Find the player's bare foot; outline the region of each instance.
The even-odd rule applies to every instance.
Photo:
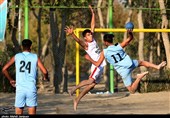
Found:
[[[74,87],[69,91],[69,95],[72,96],[73,96],[74,90],[75,92],[75,87]]]
[[[150,72],[147,71],[139,74],[137,74],[137,79],[141,79]]]
[[[75,98],[74,100],[74,111],[78,110],[77,109],[77,102]]]
[[[165,67],[167,63],[166,62],[166,61],[164,61],[158,65],[158,70],[164,67],[164,65]]]
[[[69,93],[70,96],[72,100],[73,99],[73,95],[71,90],[67,92]]]

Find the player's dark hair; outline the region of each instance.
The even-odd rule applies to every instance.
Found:
[[[114,35],[112,34],[106,34],[103,36],[103,40],[110,43],[114,43],[113,42]]]
[[[31,45],[32,45],[32,41],[28,39],[24,39],[22,42],[23,49],[25,50],[26,49],[30,49]]]
[[[87,29],[82,32],[82,35],[84,38],[87,33],[92,33],[91,30]]]

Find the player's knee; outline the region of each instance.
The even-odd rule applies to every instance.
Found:
[[[89,78],[88,81],[89,84],[91,84],[95,82],[96,81],[92,78]]]
[[[139,60],[138,61],[139,66],[142,66],[143,65],[143,61]]]

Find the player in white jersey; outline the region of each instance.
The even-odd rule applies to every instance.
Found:
[[[38,59],[37,54],[31,53],[31,49],[32,41],[28,39],[24,39],[22,42],[23,52],[19,53],[18,53],[10,59],[8,63],[3,67],[2,71],[7,78],[10,82],[10,84],[14,87],[16,87],[15,106],[15,110],[16,114],[20,115],[23,114],[23,110],[25,106],[28,106],[28,114],[36,114],[37,100],[37,89],[36,85],[37,75],[37,64],[38,66],[44,75],[44,80],[48,80],[48,73],[46,69],[39,58]],[[16,77],[15,81],[10,75],[7,69],[14,64],[15,63]]]
[[[75,41],[79,43],[79,44],[87,53],[91,58],[97,61],[99,59],[100,55],[100,51],[99,47],[96,42],[94,38],[93,37],[94,30],[95,24],[95,15],[93,10],[91,6],[89,4],[89,7],[91,11],[92,15],[91,22],[91,30],[87,29],[82,32],[82,34],[84,38],[85,42],[77,37],[74,33],[73,31],[73,27],[66,27],[65,29],[65,33],[66,31],[67,35],[71,35],[74,39]],[[78,89],[84,86],[87,86],[80,92],[79,96],[74,99],[74,110],[78,109],[77,108],[77,106],[81,98],[92,89],[93,89],[95,85],[99,83],[101,80],[101,76],[103,73],[104,65],[105,67],[106,63],[105,60],[103,60],[101,65],[97,67],[96,66],[92,64],[91,69],[91,75],[90,75],[88,80],[84,80],[80,82],[77,86],[73,87],[71,91],[69,91],[69,93],[72,97],[73,95],[73,93]]]
[[[137,67],[141,66],[150,67],[158,70],[162,68],[166,65],[166,61],[164,61],[158,65],[156,65],[146,61],[136,60],[132,60],[126,53],[123,48],[128,45],[133,38],[133,35],[132,30],[128,30],[128,33],[129,37],[121,43],[119,43],[113,44],[113,34],[105,34],[103,40],[104,40],[104,44],[108,47],[102,50],[100,57],[98,61],[94,60],[90,57],[87,55],[85,55],[85,58],[90,61],[97,66],[101,66],[100,65],[105,58],[109,63],[113,65],[115,69],[121,76],[123,80],[124,84],[129,91],[131,93],[135,93],[136,90],[140,81],[148,72],[147,71],[140,74],[137,74],[136,79],[132,84],[132,79],[131,74],[133,70]]]

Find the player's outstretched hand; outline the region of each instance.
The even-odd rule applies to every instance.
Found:
[[[50,81],[49,78],[42,77],[44,78],[42,80],[45,82],[49,82]]]
[[[132,34],[133,30],[134,29],[127,29],[127,33],[130,35],[133,35],[133,32]]]
[[[67,27],[63,30],[65,31],[67,35],[70,35],[74,33],[73,31],[73,27],[72,26],[68,27],[70,26],[65,26]]]
[[[133,32],[133,29],[127,29],[127,32]]]

